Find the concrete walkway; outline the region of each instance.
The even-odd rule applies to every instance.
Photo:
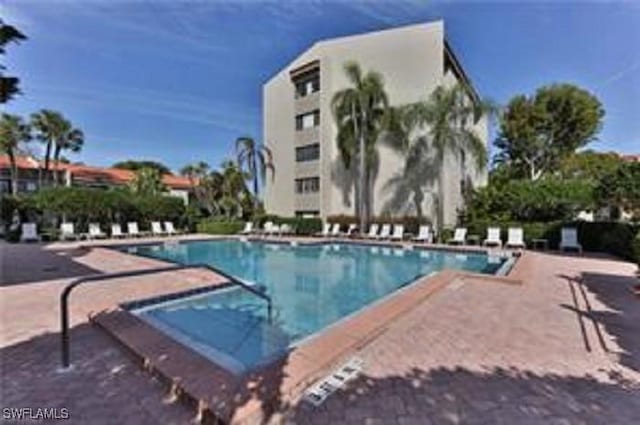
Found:
[[[297,423],[408,423],[577,424],[640,424],[640,301],[628,291],[635,280],[635,265],[612,260],[530,253],[523,258],[517,276],[526,282],[521,286],[498,284],[482,279],[466,279],[447,287],[392,324],[358,353],[366,362],[363,376],[344,390],[333,395],[318,409],[305,404],[285,405],[269,419],[274,423],[289,421]],[[152,267],[160,263],[103,249],[83,249],[71,244],[45,245],[1,245],[0,294],[1,327],[0,331],[1,407],[68,407],[72,419],[67,423],[145,424],[192,423],[194,411],[168,399],[166,390],[142,371],[120,347],[98,330],[86,324],[86,315],[123,300],[210,284],[215,277],[197,270],[118,282],[82,289],[73,295],[73,371],[59,373],[58,298],[61,287],[78,275]]]

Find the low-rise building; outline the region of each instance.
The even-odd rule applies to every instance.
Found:
[[[98,167],[76,164],[58,163],[58,176],[60,184],[66,186],[78,186],[98,188],[108,188],[128,185],[134,178],[136,174],[132,171],[123,169]],[[18,172],[18,180],[17,185],[19,193],[37,192],[41,180],[45,185],[50,185],[53,178],[53,171],[45,172],[43,163],[29,156],[17,156],[16,161]],[[180,197],[187,204],[193,188],[193,183],[187,178],[170,174],[163,174],[162,180],[171,196]],[[10,162],[7,155],[0,155],[0,193],[12,193],[11,182]],[[49,167],[53,169],[53,164]]]

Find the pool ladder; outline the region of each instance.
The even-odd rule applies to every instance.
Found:
[[[74,280],[65,287],[61,293],[60,297],[61,331],[61,352],[62,366],[63,370],[70,368],[70,346],[69,323],[69,297],[74,288],[82,284],[106,280],[131,277],[136,277],[151,274],[184,270],[189,269],[203,268],[213,272],[227,279],[231,285],[240,287],[248,291],[262,299],[267,303],[268,311],[268,321],[272,322],[272,299],[264,292],[208,264],[193,264],[191,265],[175,265],[150,269],[129,271],[81,277]],[[221,285],[219,289],[227,288],[229,285]],[[212,291],[217,290],[214,287]]]

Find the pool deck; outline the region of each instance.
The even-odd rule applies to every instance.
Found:
[[[439,285],[416,285],[376,306],[384,310],[369,309],[356,317],[351,329],[331,328],[306,349],[296,350],[269,372],[254,375],[234,405],[227,408],[227,418],[255,421],[259,416],[247,415],[237,406],[249,406],[254,413],[258,408],[261,420],[273,422],[316,423],[640,423],[640,300],[629,292],[635,282],[635,265],[611,259],[526,252],[508,277],[523,284],[507,285],[492,278],[444,274],[440,290],[422,294],[409,292]],[[72,296],[72,371],[59,372],[58,298],[62,287],[76,276],[153,267],[164,263],[100,248],[79,247],[88,243],[62,243],[45,245],[0,245],[2,252],[0,300],[2,319],[0,346],[2,373],[2,407],[69,407],[72,423],[192,423],[196,409],[175,401],[177,384],[172,394],[160,377],[144,372],[137,358],[96,327],[88,325],[88,315],[101,317],[130,332],[137,325],[118,318],[120,312],[113,308],[120,302],[220,283],[225,280],[201,270],[187,270],[80,287]],[[209,407],[230,388],[216,388],[206,373],[212,365],[193,353],[186,369],[172,357],[185,355],[182,345],[174,351],[165,341],[143,340],[134,336],[130,342],[160,353],[145,366],[168,367],[168,374],[180,385],[198,375],[201,402]],[[318,409],[298,400],[301,388],[325,372],[320,360],[345,358],[354,353],[366,361],[362,377],[331,397]]]

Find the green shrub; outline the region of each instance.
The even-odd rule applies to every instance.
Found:
[[[420,225],[431,224],[428,218],[413,216],[402,216],[398,217],[384,216],[375,216],[368,220],[369,223],[386,223],[394,225],[402,224],[405,228],[405,231],[410,233],[417,234]],[[327,218],[327,223],[336,223],[340,224],[341,228],[346,229],[349,225],[354,224],[359,225],[359,217],[348,215],[334,215]]]
[[[640,229],[633,240],[632,245],[632,250],[634,257],[635,262],[640,266]]]
[[[244,222],[237,220],[215,217],[200,220],[196,227],[198,233],[202,233],[222,235],[237,234],[244,228]]]

